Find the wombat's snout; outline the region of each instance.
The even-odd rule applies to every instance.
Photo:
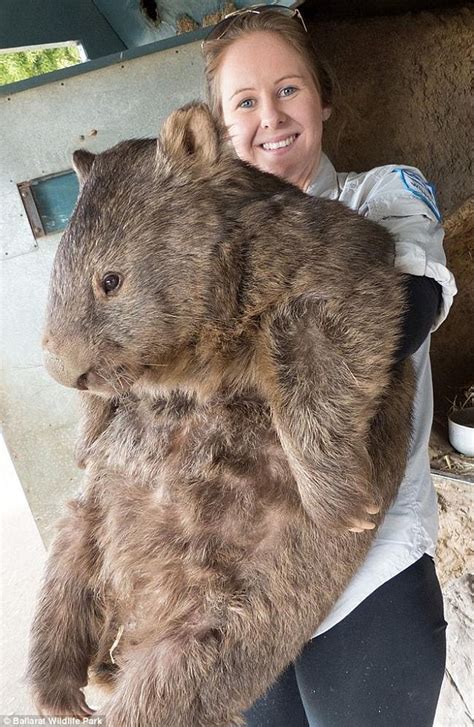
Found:
[[[83,389],[87,389],[86,380],[90,365],[89,357],[84,353],[81,356],[77,345],[74,346],[72,339],[60,346],[51,335],[45,334],[43,341],[43,362],[46,369],[50,375],[59,383],[67,387]]]
[[[106,360],[101,359],[88,343],[78,337],[64,335],[54,336],[47,333],[43,339],[43,360],[46,370],[56,381],[64,386],[94,393],[107,397],[112,397],[126,392],[143,373],[145,367],[141,365],[127,365],[116,356],[110,354]]]
[[[75,370],[68,367],[66,362],[59,356],[49,351],[45,350],[43,353],[43,362],[46,369],[51,376],[62,385],[74,388],[85,389],[87,388],[86,382],[87,373],[81,372],[79,373]]]

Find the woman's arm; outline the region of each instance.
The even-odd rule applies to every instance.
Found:
[[[438,316],[442,298],[442,290],[440,284],[432,278],[424,276],[404,275],[405,287],[406,285],[408,307],[403,318],[402,336],[395,357],[397,362],[402,360],[415,353],[431,331]]]
[[[429,333],[437,328],[446,317],[456,291],[454,277],[447,267],[443,246],[444,233],[433,190],[420,171],[413,167],[386,165],[372,170],[368,173],[352,176],[343,191],[340,199],[354,208],[363,216],[381,224],[390,231],[395,241],[395,267],[407,276],[409,310],[405,318],[406,341],[398,356],[402,358],[415,352]],[[427,325],[428,317],[431,321],[431,326]]]

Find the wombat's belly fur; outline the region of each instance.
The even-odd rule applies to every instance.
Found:
[[[63,608],[72,609],[85,632],[74,636],[88,644],[84,654],[76,654],[84,685],[89,664],[89,678],[112,687],[120,699],[120,712],[106,711],[113,725],[163,725],[177,727],[239,724],[239,715],[259,697],[310,638],[366,554],[374,534],[336,533],[316,523],[304,512],[286,459],[271,424],[268,407],[256,397],[219,397],[202,405],[184,394],[176,393],[169,398],[124,396],[120,401],[107,427],[91,446],[83,494],[70,504],[71,513],[63,522],[50,559],[60,553],[65,571],[48,576],[61,578],[66,589],[70,575],[72,593],[82,585],[88,597],[64,601]],[[374,422],[373,453],[376,467],[374,477],[392,481],[392,496],[404,469],[399,456],[379,453],[380,425]],[[396,383],[397,399],[387,392],[387,408],[381,407],[385,435],[395,444],[400,438],[400,413],[410,411]],[[68,636],[45,626],[40,639],[55,651]],[[66,628],[68,613],[57,613],[57,620]],[[61,705],[61,695],[51,691],[50,702]]]
[[[56,254],[44,344],[48,369],[60,383],[81,389],[86,412],[78,459],[86,466],[84,490],[70,504],[51,549],[32,632],[29,676],[38,709],[44,714],[85,716],[91,713],[80,690],[92,676],[113,687],[104,711],[108,727],[225,727],[242,723],[242,714],[302,650],[366,556],[376,531],[349,532],[353,518],[366,518],[369,506],[381,508],[372,521],[379,525],[402,480],[409,444],[413,373],[409,361],[393,364],[403,305],[402,284],[392,265],[393,242],[387,232],[332,202],[309,199],[292,186],[230,158],[206,108],[191,105],[170,117],[158,141],[131,141],[84,161],[86,181],[72,220]]]

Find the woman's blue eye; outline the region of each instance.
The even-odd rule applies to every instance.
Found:
[[[284,96],[289,96],[296,92],[296,87],[290,86],[282,88],[279,95]]]
[[[239,103],[239,107],[242,108],[250,108],[252,107],[253,103],[252,99],[244,99]]]

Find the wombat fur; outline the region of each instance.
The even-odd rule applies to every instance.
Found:
[[[93,677],[110,684],[113,692],[103,711],[109,727],[219,727],[242,724],[242,714],[301,651],[365,557],[376,530],[353,533],[349,528],[379,507],[374,523],[378,526],[403,477],[409,438],[413,377],[410,362],[393,363],[404,302],[402,279],[393,267],[393,242],[387,231],[334,202],[311,198],[286,182],[235,159],[204,104],[192,104],[170,115],[157,140],[128,140],[99,155],[76,151],[75,165],[83,187],[75,211],[58,249],[52,274],[44,343],[46,368],[61,383],[81,390],[85,417],[77,457],[86,468],[83,491],[70,504],[50,553],[32,631],[29,676],[38,709],[44,714],[88,715],[81,688]]]

